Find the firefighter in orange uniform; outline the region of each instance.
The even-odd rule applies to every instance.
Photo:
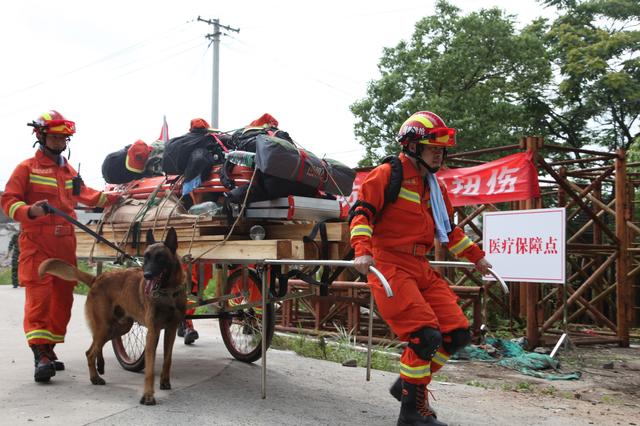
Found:
[[[453,353],[470,343],[471,337],[468,321],[457,303],[458,299],[444,279],[431,268],[425,255],[433,248],[435,238],[447,246],[448,250],[458,258],[465,258],[474,263],[479,272],[486,275],[491,266],[484,258],[484,252],[463,233],[462,229],[451,225],[453,210],[445,188],[434,176],[445,157],[447,148],[455,145],[455,129],[447,127],[441,118],[432,112],[422,111],[414,114],[401,125],[397,140],[403,146],[399,159],[401,173],[394,171],[390,163],[382,164],[370,172],[361,186],[358,201],[352,209],[351,232],[351,244],[355,250],[355,264],[358,271],[367,275],[370,265],[378,268],[387,279],[394,293],[389,299],[375,274],[368,274],[368,281],[381,315],[398,337],[408,343],[400,359],[400,377],[390,389],[391,394],[401,401],[401,409],[397,425],[444,425],[435,416],[429,405],[427,388],[433,373],[440,369]],[[385,191],[393,179],[401,184],[397,199],[385,206]]]
[[[42,280],[38,275],[38,268],[41,262],[49,258],[59,258],[76,265],[76,240],[73,226],[60,217],[46,214],[44,202],[75,217],[74,207],[78,201],[88,206],[103,207],[118,201],[119,196],[105,194],[84,186],[77,173],[61,154],[66,150],[69,139],[75,132],[75,123],[64,118],[59,112],[53,110],[43,114],[30,124],[34,129],[39,145],[34,157],[21,162],[14,171],[8,182],[0,200],[3,209],[8,216],[21,223],[19,270],[19,281],[25,288],[25,313],[23,325],[27,341],[34,354],[35,368],[34,378],[36,382],[48,382],[57,370],[64,370],[64,364],[58,360],[54,350],[54,345],[64,342],[67,326],[70,319],[73,300],[73,288],[77,282],[65,281],[47,274]]]

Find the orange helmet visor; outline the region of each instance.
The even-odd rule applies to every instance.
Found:
[[[439,128],[434,128],[428,129],[428,133],[418,142],[421,144],[432,145],[446,147],[451,147],[456,145],[456,128],[441,127]]]
[[[76,131],[75,127],[75,123],[72,121],[61,119],[57,119],[55,120],[51,120],[47,121],[46,126],[46,132],[52,134],[60,134],[73,135]]]

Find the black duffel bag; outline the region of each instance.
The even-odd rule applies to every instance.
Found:
[[[337,161],[329,159],[320,159],[310,152],[296,147],[288,141],[277,137],[261,134],[256,136],[256,150],[255,167],[264,174],[280,178],[286,181],[294,182],[335,195],[348,195],[352,192],[356,171]]]
[[[184,135],[169,140],[166,146],[163,156],[162,165],[163,171],[167,174],[184,175],[185,181],[190,181],[199,175],[202,181],[209,179],[212,166],[224,163],[224,152],[223,143],[216,139],[215,134],[206,129],[196,128]]]

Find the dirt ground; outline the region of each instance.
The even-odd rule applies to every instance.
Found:
[[[531,377],[489,362],[467,361],[451,361],[434,379],[441,382],[459,383],[482,388],[516,393],[530,402],[546,410],[560,410],[579,418],[588,419],[590,414],[598,414],[606,419],[607,413],[632,413],[628,420],[612,419],[612,424],[640,425],[640,342],[633,342],[629,348],[623,348],[613,345],[586,346],[562,349],[556,357],[561,363],[561,372],[565,373],[579,371],[583,374],[579,380],[548,380]],[[594,424],[585,420],[585,424]]]

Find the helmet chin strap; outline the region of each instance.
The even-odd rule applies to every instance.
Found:
[[[42,146],[43,150],[45,150],[53,155],[57,156],[61,155],[64,151],[68,149],[68,144],[65,144],[65,148],[61,150],[55,150],[46,146],[46,134],[43,139],[45,139],[45,141],[40,140],[40,137],[34,144],[38,143]]]
[[[440,169],[440,166],[434,168],[430,166],[422,159],[421,155],[423,146],[419,145],[416,148],[416,152],[412,152],[406,148],[402,150],[406,153],[405,154],[413,158],[417,161],[419,167],[423,167],[431,173],[434,174]]]

